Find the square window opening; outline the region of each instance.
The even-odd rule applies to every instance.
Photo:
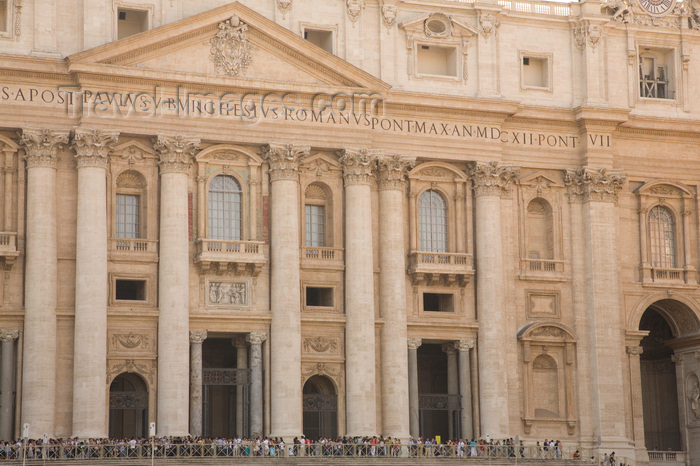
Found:
[[[333,307],[333,288],[323,287],[306,287],[306,307]]]
[[[146,290],[146,280],[128,280],[118,279],[116,282],[116,300],[139,301],[147,301]]]
[[[675,98],[674,74],[674,51],[663,49],[647,49],[643,50],[639,57],[639,67],[640,97],[644,98],[663,99],[671,99]]]
[[[9,17],[8,4],[8,0],[0,0],[0,32],[8,32],[9,28],[8,23]]]
[[[417,53],[418,69],[419,74],[457,77],[456,49],[453,47],[446,47],[422,45],[418,49]]]
[[[304,32],[304,38],[308,41],[326,51],[330,53],[334,53],[333,40],[333,31],[321,30],[306,29]]]
[[[524,86],[526,87],[549,88],[549,62],[547,58],[527,57],[523,57],[522,72]]]
[[[435,293],[423,293],[423,310],[427,312],[454,312],[454,298],[453,294]]]
[[[118,11],[118,20],[117,24],[118,34],[118,39],[120,39],[134,35],[148,30],[148,11],[119,8]]]

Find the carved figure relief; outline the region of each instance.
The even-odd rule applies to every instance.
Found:
[[[209,282],[209,304],[220,305],[225,305],[229,304],[234,305],[247,305],[247,291],[245,283]]]
[[[231,19],[219,23],[219,30],[216,35],[210,41],[211,47],[210,54],[210,58],[214,63],[217,72],[222,72],[229,76],[237,76],[244,73],[252,62],[252,52],[254,47],[249,41],[247,34],[248,26],[235,15]]]
[[[363,7],[363,0],[347,0],[346,2],[347,10],[349,18],[352,22],[356,22],[358,19]]]
[[[610,21],[617,21],[623,23],[628,23],[633,22],[633,17],[632,4],[630,0],[606,0],[601,6],[601,10],[605,9],[612,10],[613,14]]]
[[[304,352],[323,352],[336,353],[338,348],[338,339],[334,338],[316,337],[308,337],[304,339],[303,346]]]
[[[142,346],[142,349],[149,349],[149,336],[146,334],[135,334],[131,332],[127,334],[114,334],[112,338],[113,347],[117,348],[122,347],[128,349],[133,349]]]
[[[398,12],[398,8],[395,4],[389,3],[384,3],[381,10],[383,22],[387,28],[391,28],[396,22]]]

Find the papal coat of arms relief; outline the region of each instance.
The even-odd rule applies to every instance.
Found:
[[[252,61],[252,52],[254,48],[248,38],[247,32],[248,26],[244,23],[235,15],[228,20],[221,22],[218,26],[219,30],[215,36],[210,41],[211,48],[210,57],[214,64],[217,72],[222,72],[229,76],[237,76],[244,73]]]

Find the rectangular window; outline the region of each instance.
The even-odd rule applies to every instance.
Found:
[[[116,238],[140,238],[140,197],[136,195],[117,194],[116,199]]]
[[[429,45],[418,45],[417,54],[417,68],[419,74],[457,77],[457,59],[456,48],[452,47],[444,47]]]
[[[325,206],[319,205],[305,205],[305,245],[313,247],[325,247]]]
[[[122,8],[118,8],[118,17],[117,21],[118,39],[121,39],[148,30],[148,11],[142,10],[135,10]]]
[[[306,307],[333,307],[333,288],[325,287],[306,287]]]
[[[9,7],[8,0],[0,0],[0,33],[9,31]]]
[[[321,30],[306,29],[304,32],[304,38],[313,44],[330,53],[334,53],[333,38],[333,31]]]
[[[674,50],[652,49],[644,49],[644,52],[639,55],[639,67],[640,97],[644,98],[663,99],[675,99],[673,74],[674,70]]]
[[[429,312],[454,312],[454,297],[452,294],[438,293],[423,293],[423,310]]]
[[[117,279],[115,287],[115,296],[116,300],[141,301],[147,301],[146,290],[146,280],[127,280]]]
[[[545,57],[522,56],[522,77],[523,87],[544,88],[549,88],[549,60]]]

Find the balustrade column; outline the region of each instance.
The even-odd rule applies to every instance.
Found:
[[[459,395],[459,387],[457,353],[454,342],[442,344],[442,351],[446,353],[447,357],[447,389],[448,395]],[[456,432],[454,432],[454,419],[450,416],[448,424],[448,437],[454,440]]]
[[[107,421],[108,409],[106,405],[107,387],[104,380],[107,361],[107,318],[108,284],[107,252],[108,248],[106,172],[109,160],[109,155],[118,139],[118,132],[109,131],[76,129],[73,140],[73,147],[76,153],[78,177],[76,248],[76,262],[73,382],[73,436],[81,438],[105,438],[108,434]]]
[[[345,303],[346,329],[346,394],[347,434],[351,436],[362,435],[373,435],[377,433],[376,416],[375,324],[374,301],[374,262],[371,233],[372,229],[371,193],[369,184],[371,179],[376,157],[367,150],[345,150],[340,152],[339,160],[343,168],[345,191]]]
[[[408,368],[409,390],[409,409],[410,437],[417,438],[420,436],[419,409],[418,376],[417,349],[422,345],[422,339],[418,338],[407,338],[408,350]]]
[[[243,432],[244,428],[244,408],[243,385],[236,385],[236,435],[240,437],[246,436],[246,433]],[[248,366],[248,344],[245,337],[239,337],[234,340],[233,343],[236,348],[236,356],[237,360],[236,369],[246,369]]]
[[[504,306],[504,297],[506,293],[503,258],[503,250],[501,226],[501,197],[510,195],[512,183],[516,180],[519,172],[517,168],[499,165],[494,162],[489,164],[471,163],[469,168],[475,199],[476,286],[477,295],[476,304],[479,323],[478,339],[480,355],[479,360],[482,435],[488,435],[492,438],[507,438],[509,434],[508,406],[508,396],[506,360],[503,355],[506,347],[506,318]]]
[[[270,305],[272,316],[270,331],[270,383],[271,435],[285,438],[299,436],[302,432],[301,342],[300,305],[301,301],[300,290],[299,184],[298,168],[300,160],[309,154],[310,148],[280,144],[270,144],[262,151],[263,158],[269,165],[270,182]]]
[[[261,345],[267,338],[267,333],[263,332],[252,332],[247,335],[246,339],[250,344],[250,359],[251,379],[250,402],[250,422],[251,438],[263,437],[263,387],[262,356]]]
[[[381,315],[385,319],[381,339],[382,435],[398,438],[407,438],[409,434],[408,358],[405,346],[407,330],[405,276],[406,264],[406,250],[404,234],[404,210],[405,180],[406,172],[413,163],[413,160],[403,160],[397,156],[383,157],[378,160],[379,208],[379,260],[380,266],[379,289],[379,303]]]
[[[13,387],[14,375],[14,342],[19,336],[19,330],[0,330],[0,340],[2,343],[2,358],[0,370],[0,441],[10,441],[14,440],[13,433],[13,411],[14,399],[13,395],[14,391]]]
[[[473,432],[472,392],[471,385],[470,351],[475,345],[474,340],[462,340],[454,342],[454,348],[458,351],[459,381],[459,393],[461,396],[461,413],[460,417],[461,433],[461,438],[470,439],[474,437]]]
[[[203,393],[202,379],[203,375],[202,346],[204,341],[207,337],[207,330],[200,331],[190,331],[190,427],[189,432],[192,437],[201,437],[203,429],[202,423]]]
[[[161,189],[160,196],[159,316],[158,325],[158,380],[157,425],[158,435],[184,436],[189,433],[189,409],[184,408],[189,404],[189,266],[188,217],[188,175],[194,154],[199,146],[199,140],[186,138],[179,135],[173,137],[159,135],[153,144],[160,158]]]
[[[25,269],[25,302],[21,424],[29,423],[29,438],[38,438],[46,434],[53,438],[54,432],[56,389],[56,337],[57,267],[56,185],[56,163],[58,150],[68,144],[68,131],[32,130],[22,130],[20,141],[24,149],[27,170]]]

